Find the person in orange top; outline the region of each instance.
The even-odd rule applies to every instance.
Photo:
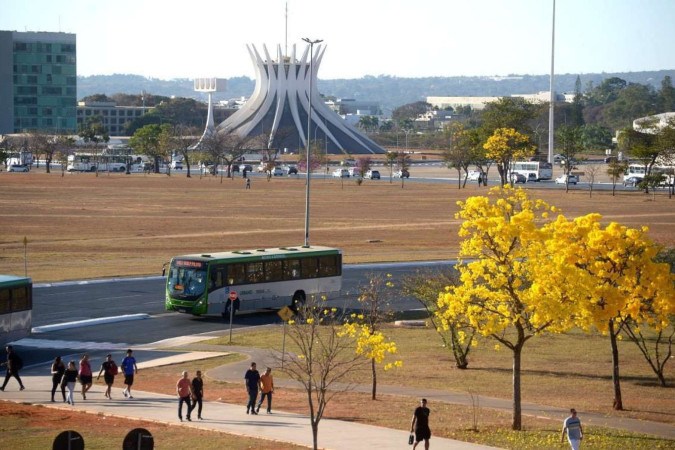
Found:
[[[183,370],[182,374],[182,378],[178,381],[176,386],[177,394],[179,398],[178,409],[178,416],[180,421],[182,421],[182,408],[184,402],[187,406],[187,411],[186,420],[191,421],[190,415],[192,410],[191,399],[192,391],[191,387],[191,383],[188,377],[188,372]]]
[[[265,372],[260,378],[260,386],[261,394],[260,399],[257,406],[256,413],[258,412],[266,396],[268,400],[267,405],[267,413],[272,414],[271,410],[272,400],[272,394],[274,390],[273,376],[271,374],[272,368],[267,367]]]

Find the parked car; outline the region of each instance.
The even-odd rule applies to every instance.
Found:
[[[29,166],[26,164],[13,164],[15,165],[10,165],[8,169],[9,172],[29,172]]]
[[[296,166],[289,166],[287,169],[287,174],[289,175],[296,174],[296,175],[298,174],[298,170]]]
[[[333,171],[332,176],[338,178],[348,178],[350,177],[349,170],[347,169],[337,169]]]
[[[238,164],[233,164],[231,167],[231,172],[234,173],[238,173],[240,172],[240,168]]]
[[[631,177],[626,178],[623,183],[624,186],[636,187],[643,181],[642,177],[635,176],[631,176]]]
[[[534,173],[528,173],[527,176],[527,182],[538,182],[537,175]]]
[[[515,172],[514,171],[511,175],[511,179],[512,183],[516,184],[517,183],[526,183],[527,179],[523,174]]]
[[[284,171],[279,167],[274,167],[272,170],[272,175],[275,176],[282,176],[284,175]]]
[[[410,176],[410,174],[408,170],[406,169],[401,169],[395,172],[394,173],[394,177],[399,178],[409,178]]]
[[[251,173],[253,171],[253,167],[249,164],[245,164],[241,169],[247,172],[247,173]]]
[[[575,175],[569,175],[563,174],[555,179],[555,183],[558,184],[572,184],[576,185],[579,181],[577,176]]]
[[[619,161],[617,160],[619,159],[615,156],[607,156],[604,160],[605,163],[610,163]]]
[[[555,154],[553,157],[553,162],[560,162],[565,159],[564,158],[563,155],[559,154]]]
[[[380,174],[378,170],[370,170],[366,172],[366,176],[365,177],[369,179],[378,179],[378,181],[381,177]]]

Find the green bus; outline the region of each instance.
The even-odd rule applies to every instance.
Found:
[[[32,323],[32,282],[31,278],[8,275],[0,275],[0,344],[4,345],[30,335]]]
[[[340,292],[342,281],[342,252],[338,249],[320,246],[297,246],[176,256],[171,260],[166,281],[165,309],[194,315],[219,314],[229,318],[231,304],[235,309],[251,310],[289,306],[304,302],[307,296],[318,294],[330,296]]]

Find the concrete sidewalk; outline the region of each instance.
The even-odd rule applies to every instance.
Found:
[[[95,384],[86,400],[82,400],[80,395],[76,394],[75,405],[71,406],[61,402],[51,403],[50,398],[51,376],[21,376],[26,389],[20,392],[15,382],[10,381],[4,392],[0,392],[0,400],[39,405],[52,408],[75,410],[96,414],[103,414],[117,417],[147,420],[206,430],[225,432],[237,435],[261,438],[273,442],[288,442],[312,448],[312,433],[308,416],[282,412],[271,414],[247,415],[244,406],[217,402],[205,402],[202,421],[180,422],[177,416],[177,398],[172,396],[133,390],[134,399],[124,399],[121,388],[113,388],[112,401],[103,396],[104,388]],[[319,427],[319,448],[338,450],[350,450],[362,448],[388,450],[396,448],[406,448],[409,434],[404,431],[335,420],[323,419]],[[434,449],[465,450],[494,449],[491,447],[436,437],[431,440]],[[86,441],[86,430],[78,430],[83,436]]]

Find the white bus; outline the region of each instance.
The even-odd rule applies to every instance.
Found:
[[[127,164],[127,157],[122,157],[91,153],[76,152],[76,153],[68,155],[67,171],[72,172],[76,171],[83,172],[125,172]]]
[[[647,169],[645,164],[639,163],[630,163],[624,172],[623,180],[624,182],[632,177],[636,177],[642,179],[645,177]],[[672,185],[675,177],[674,175],[675,167],[662,165],[653,165],[650,172],[652,174],[663,174],[665,178],[662,184],[667,185]]]
[[[527,181],[532,181],[551,180],[553,175],[552,164],[547,162],[531,161],[517,161],[511,163],[511,173],[518,173],[523,175]]]
[[[220,314],[229,318],[230,305],[234,303],[234,309],[253,310],[264,308],[279,308],[287,305],[292,307],[298,303],[302,304],[308,296],[317,294],[330,296],[341,291],[342,275],[342,255],[339,249],[319,246],[286,247],[185,255],[172,258],[167,275],[166,284],[165,309],[196,315],[209,314]],[[239,302],[231,302],[230,295],[238,297]]]

